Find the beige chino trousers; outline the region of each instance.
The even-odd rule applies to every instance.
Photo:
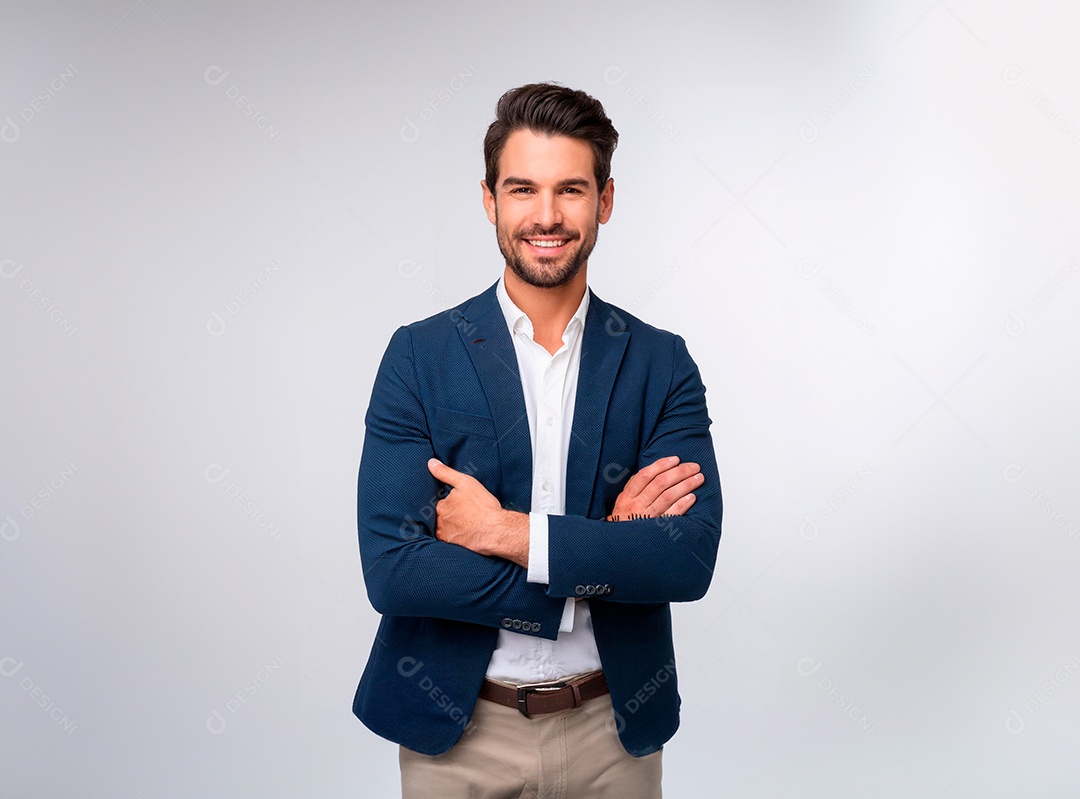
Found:
[[[440,756],[427,756],[402,747],[399,754],[403,799],[624,799],[657,799],[661,798],[662,750],[639,759],[624,751],[616,732],[610,694],[590,700],[574,710],[526,718],[515,709],[480,699],[464,735],[452,749]]]

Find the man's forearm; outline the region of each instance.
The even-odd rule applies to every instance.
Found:
[[[500,513],[489,515],[489,520],[481,531],[472,531],[461,540],[452,540],[440,523],[436,530],[437,537],[452,543],[457,543],[482,555],[506,559],[527,569],[529,564],[530,525],[528,514],[503,509]]]
[[[644,604],[698,600],[704,595],[711,581],[720,537],[719,514],[714,515],[698,507],[698,513],[685,516],[661,517],[619,522],[598,521],[576,516],[554,516],[549,518],[549,565],[548,594],[553,597],[599,596],[610,601]],[[713,503],[699,501],[699,506]]]

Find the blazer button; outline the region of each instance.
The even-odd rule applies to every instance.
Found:
[[[612,586],[608,584],[604,584],[603,587],[603,593],[606,594],[611,594],[613,589],[612,590]]]
[[[501,623],[502,627],[507,629],[511,628],[512,624],[512,620],[509,618],[504,618]]]
[[[582,597],[586,592],[586,587],[583,585],[577,585],[575,588],[575,594]]]
[[[521,629],[522,625],[522,624],[521,620],[515,619],[512,622],[512,628],[516,630]]]
[[[540,632],[541,628],[541,624],[537,622],[532,622],[531,627],[532,632]]]
[[[592,597],[596,592],[596,585],[585,585],[585,594]]]

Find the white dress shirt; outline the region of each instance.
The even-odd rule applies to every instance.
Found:
[[[584,325],[590,296],[587,289],[577,310],[562,335],[563,345],[553,356],[533,339],[533,326],[527,315],[512,302],[500,278],[497,288],[497,297],[512,337],[522,383],[532,446],[532,503],[531,507],[528,582],[548,584],[548,514],[564,515],[567,460],[576,396]],[[555,641],[501,629],[486,673],[489,678],[516,684],[548,681],[599,669],[601,665],[595,641],[588,602],[567,598],[558,637]]]

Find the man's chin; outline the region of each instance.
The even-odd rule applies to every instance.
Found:
[[[534,264],[525,265],[518,261],[509,262],[510,269],[517,277],[527,284],[540,288],[558,288],[571,282],[581,270],[581,266],[574,268],[558,267],[559,259],[551,259],[550,263],[546,264],[542,261]]]

